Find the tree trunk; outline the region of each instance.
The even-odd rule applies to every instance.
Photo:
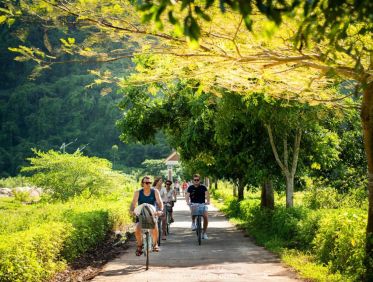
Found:
[[[238,180],[238,201],[242,201],[244,198],[244,189],[245,185],[242,180]]]
[[[278,153],[273,136],[271,127],[268,123],[266,126],[268,133],[272,150],[274,154],[277,163],[280,167],[282,171],[286,178],[286,207],[293,207],[294,180],[295,175],[297,167],[298,160],[299,154],[300,144],[302,133],[301,129],[299,128],[296,129],[296,134],[294,140],[292,160],[291,168],[289,165],[288,143],[286,134],[283,138],[283,144],[284,148],[283,163],[281,160]]]
[[[274,195],[273,191],[272,182],[269,180],[265,180],[262,185],[261,202],[261,207],[264,208],[274,209]]]
[[[369,197],[368,220],[366,234],[366,258],[365,262],[366,268],[366,277],[365,281],[373,281],[373,82],[370,82],[364,91],[362,106],[361,117],[363,129],[364,144],[367,158],[368,168],[368,187]]]
[[[233,196],[236,197],[237,197],[237,186],[239,186],[235,183],[233,186]]]
[[[293,207],[294,189],[294,175],[287,175],[286,178],[286,208]]]

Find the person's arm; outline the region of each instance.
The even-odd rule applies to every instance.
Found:
[[[135,191],[132,202],[130,206],[130,214],[134,214],[134,210],[137,204],[139,196],[139,191]]]
[[[163,211],[163,201],[161,199],[159,191],[156,188],[155,190],[155,194],[157,205],[160,211]]]
[[[210,203],[210,199],[209,190],[208,192],[207,187],[205,193],[206,204],[209,205]]]

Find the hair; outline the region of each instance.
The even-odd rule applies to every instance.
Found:
[[[157,177],[154,179],[153,186],[154,188],[161,179],[162,181],[162,177]]]
[[[201,178],[199,174],[195,174],[194,173],[193,178],[196,177],[198,177],[200,180]]]
[[[169,183],[170,183],[170,186],[173,182],[170,180],[166,180],[165,184],[166,182],[166,184]]]
[[[143,184],[145,179],[149,179],[150,181],[150,176],[144,176],[141,181],[141,185],[143,188]]]

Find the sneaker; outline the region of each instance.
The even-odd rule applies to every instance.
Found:
[[[192,227],[191,225],[192,231],[195,231],[197,228],[195,223],[192,223]]]
[[[202,239],[206,239],[207,241],[208,237],[206,233],[205,233],[203,233]]]

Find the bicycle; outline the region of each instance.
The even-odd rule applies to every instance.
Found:
[[[142,239],[142,252],[146,258],[146,270],[148,270],[149,266],[149,257],[150,253],[153,249],[153,239],[151,234],[153,229],[156,227],[155,224],[157,224],[157,219],[153,216],[155,215],[159,216],[162,212],[156,212],[155,214],[151,214],[150,215],[149,210],[147,207],[151,206],[148,204],[143,204],[145,205],[142,209],[141,214],[137,215],[139,216],[139,221],[141,225]],[[148,214],[144,213],[144,209],[148,213]]]
[[[144,256],[146,256],[146,270],[148,270],[149,266],[149,255],[151,250],[152,244],[152,236],[150,230],[151,229],[142,229],[143,241],[143,246],[142,244],[143,252]]]
[[[159,215],[158,219],[158,223],[157,221],[158,227],[158,244],[160,247],[161,243],[162,229],[162,219]]]
[[[171,221],[171,214],[172,208],[173,206],[171,202],[167,202],[165,205],[165,209],[166,225],[166,235],[169,235],[170,233],[170,226],[172,222]]]
[[[192,203],[190,204],[192,216],[196,216],[196,232],[198,240],[198,244],[201,245],[202,233],[202,220],[205,209],[205,204],[203,203]]]

